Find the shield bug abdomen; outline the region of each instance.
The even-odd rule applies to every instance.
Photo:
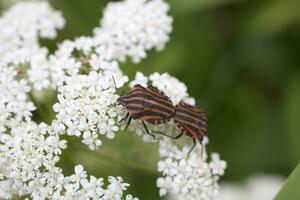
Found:
[[[189,153],[192,151],[195,146],[197,140],[202,145],[203,137],[206,135],[208,127],[207,124],[207,119],[206,114],[202,111],[188,104],[181,102],[175,106],[176,112],[175,117],[174,115],[174,120],[177,126],[181,131],[181,133],[183,133],[193,138],[194,144]]]

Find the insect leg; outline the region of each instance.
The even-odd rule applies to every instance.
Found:
[[[190,154],[195,147],[196,145],[196,141],[193,137],[193,145],[191,149],[189,151],[187,155],[188,158]]]
[[[151,133],[149,131],[144,121],[142,121],[144,127],[147,134],[151,135],[153,138],[154,139],[155,139],[155,135],[154,135]]]
[[[129,119],[125,128],[123,131],[125,131],[128,127],[130,125],[131,121],[132,118],[130,116]]]
[[[178,135],[174,137],[175,136],[168,135],[162,132],[158,131],[157,131],[153,133],[158,133],[167,137],[171,138],[172,139],[176,139],[180,138],[183,134],[182,132]]]
[[[120,123],[125,120],[129,117],[129,113],[127,113],[125,117],[118,122],[119,123]]]

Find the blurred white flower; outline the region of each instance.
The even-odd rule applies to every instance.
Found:
[[[139,72],[137,72],[135,76],[135,79],[134,80],[130,82],[129,86],[131,87],[129,88],[133,88],[136,84],[139,84],[143,86],[143,87],[147,87],[148,85],[149,78],[144,75],[143,73]]]
[[[55,10],[45,1],[39,2],[35,1],[27,2],[20,2],[11,7],[9,10],[4,13],[0,19],[0,30],[1,28],[0,37],[0,56],[15,49],[23,47],[30,47],[38,44],[38,39],[39,37],[52,39],[56,37],[57,29],[63,28],[65,22],[60,12]]]
[[[18,73],[15,79],[26,79],[32,89],[39,90],[49,87],[50,79],[49,73],[50,67],[48,59],[48,50],[39,46],[39,38],[47,38],[52,39],[56,37],[58,29],[62,29],[64,25],[64,19],[59,11],[54,10],[46,1],[36,2],[38,1],[29,1],[27,2],[19,2],[13,6],[0,17],[0,26],[1,30],[0,35],[0,63],[8,65],[14,68]]]
[[[122,107],[116,105],[117,95],[112,77],[101,74],[92,71],[89,75],[79,75],[72,77],[70,77],[66,80],[66,84],[58,88],[58,102],[53,106],[54,110],[57,114],[56,118],[61,125],[66,127],[66,133],[69,135],[82,136],[83,142],[88,145],[90,149],[94,150],[98,148],[102,143],[99,137],[100,135],[104,135],[110,139],[114,138],[115,134],[119,129],[117,122],[121,117],[121,113],[123,112]]]
[[[48,50],[45,48],[41,48],[37,46],[28,47],[18,48],[12,51],[7,53],[0,56],[0,62],[14,69],[17,73],[15,79],[22,79],[26,80],[29,84],[31,89],[39,90],[48,88],[50,84],[50,75],[49,77],[50,65],[47,57],[48,55]]]
[[[218,199],[219,200],[241,200],[239,199],[248,200],[269,200],[274,199],[276,195],[279,191],[283,184],[284,180],[282,177],[269,175],[253,175],[255,176],[251,176],[245,183],[236,184],[238,183],[226,183],[221,184],[221,189],[220,193],[221,193]]]
[[[113,58],[121,61],[125,61],[126,57],[130,57],[134,62],[138,62],[142,59],[146,57],[146,51],[155,48],[158,50],[162,50],[169,39],[169,35],[172,30],[172,18],[167,15],[170,6],[162,0],[126,0],[119,2],[109,3],[104,11],[104,15],[101,21],[101,26],[94,30],[96,42],[107,47],[110,51]]]

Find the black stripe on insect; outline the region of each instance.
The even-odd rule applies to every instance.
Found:
[[[183,102],[180,103],[175,106],[175,108],[176,112],[173,118],[177,126],[180,130],[180,134],[176,136],[167,135],[167,134],[160,132],[159,133],[163,135],[173,139],[177,139],[179,138],[184,134],[193,138],[193,145],[189,151],[188,153],[188,157],[194,148],[195,148],[197,141],[202,145],[201,151],[203,151],[203,139],[207,132],[208,127],[207,122],[208,121],[205,113],[202,111],[193,106]]]
[[[138,84],[137,84],[127,93],[122,93],[117,100],[118,104],[122,105],[126,108],[127,112],[126,116],[121,120],[120,119],[119,123],[123,121],[128,119],[127,124],[124,130],[128,128],[130,124],[132,119],[141,121],[146,132],[148,134],[155,138],[155,135],[152,134],[147,127],[145,122],[152,124],[163,124],[167,122],[174,117],[175,113],[175,108],[172,102],[169,97],[164,94],[163,92],[152,86],[148,87],[144,87]],[[116,86],[114,78],[113,79],[115,86]]]

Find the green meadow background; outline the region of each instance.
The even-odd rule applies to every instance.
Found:
[[[137,65],[130,62],[120,64],[123,71],[132,79],[138,70],[148,75],[154,72],[167,72],[179,79],[187,85],[189,94],[197,99],[197,107],[207,110],[209,120],[209,130],[208,134],[212,151],[220,152],[222,158],[227,161],[228,167],[222,181],[243,181],[250,175],[259,173],[276,174],[287,177],[299,162],[300,154],[300,0],[168,0],[171,7],[170,14],[174,17],[173,30],[170,41],[163,52],[150,51],[149,56]],[[128,191],[141,199],[149,200],[160,199],[156,185],[156,178],[161,175],[156,171],[156,164],[158,159],[157,144],[150,144],[142,142],[142,138],[133,133],[125,132],[117,135],[114,140],[105,140],[103,145],[97,152],[93,153],[76,138],[67,138],[70,147],[64,151],[60,164],[66,175],[72,173],[75,165],[81,163],[85,166],[89,174],[105,177],[110,175],[121,176],[131,185]],[[66,39],[72,39],[79,36],[92,34],[92,29],[99,24],[103,9],[109,0],[51,0],[51,4],[56,8],[62,11],[67,23],[65,29],[59,32],[59,37],[54,41],[42,40],[41,43],[49,48],[53,52],[57,43]],[[1,11],[13,1],[1,0]]]

